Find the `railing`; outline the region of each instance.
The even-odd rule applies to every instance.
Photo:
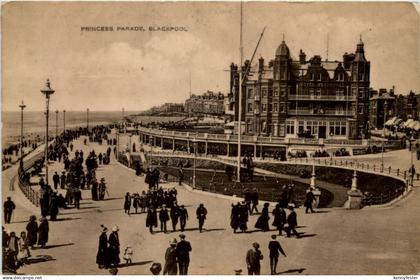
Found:
[[[420,174],[417,173],[412,176],[408,170],[403,170],[399,168],[395,169],[390,166],[383,166],[383,168],[381,164],[376,164],[360,162],[352,160],[344,159],[322,158],[292,158],[290,162],[294,163],[307,164],[312,164],[324,166],[337,167],[343,167],[349,169],[353,169],[357,171],[366,171],[381,174],[394,176],[401,179],[407,180],[411,180],[411,176],[415,180],[420,180]]]
[[[329,110],[327,109],[323,110],[305,109],[299,109],[297,110],[293,109],[289,109],[288,114],[293,115],[319,115],[338,116],[353,116],[355,113],[355,111],[350,110],[346,111],[344,110]]]
[[[353,96],[349,96],[331,95],[317,95],[303,94],[299,94],[297,95],[289,95],[289,99],[292,100],[317,100],[324,101],[322,100],[329,101],[355,101],[357,97]]]
[[[30,175],[26,172],[34,166],[35,162],[43,158],[44,157],[44,153],[43,151],[39,152],[39,153],[23,163],[23,171],[20,167],[18,170],[18,184],[21,190],[31,203],[38,207],[39,205],[39,193],[31,188],[29,181]]]
[[[389,191],[376,196],[367,195],[363,197],[362,202],[363,205],[365,206],[378,205],[386,203],[394,200],[399,197],[404,193],[405,189],[404,187],[400,187],[400,188],[395,189],[395,191]]]

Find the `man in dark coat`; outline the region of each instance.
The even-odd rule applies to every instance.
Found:
[[[58,173],[56,171],[55,174],[54,173],[53,178],[54,188],[57,189],[60,181],[60,177]]]
[[[184,178],[184,175],[182,167],[181,166],[178,172],[179,174],[179,186],[181,186]]]
[[[48,221],[45,217],[41,217],[40,219],[40,223],[38,229],[38,245],[44,248],[48,241],[49,233],[49,226]]]
[[[65,189],[66,181],[66,176],[64,171],[63,171],[61,176],[60,179],[61,184],[60,185],[61,189]]]
[[[175,232],[179,217],[179,210],[180,210],[176,202],[175,201],[171,208],[170,212],[170,216],[172,223],[173,232]]]
[[[231,220],[230,225],[232,228],[234,233],[235,233],[239,226],[239,219],[240,205],[238,202],[235,206],[235,204],[232,204],[230,220]]]
[[[78,209],[80,209],[80,201],[82,198],[82,194],[80,189],[79,188],[75,188],[73,193],[74,199],[74,207]]]
[[[169,216],[168,211],[165,204],[163,204],[159,214],[159,218],[161,227],[161,231],[165,233],[167,232],[167,221],[169,220]]]
[[[124,212],[129,215],[130,215],[131,201],[131,196],[129,192],[127,192],[125,196],[124,207]]]
[[[285,258],[286,256],[286,255],[283,249],[280,244],[276,239],[276,235],[271,235],[272,239],[269,243],[268,248],[269,248],[270,264],[271,275],[275,275],[277,274],[276,270],[278,262],[279,255],[279,251]]]
[[[4,203],[4,214],[5,222],[6,224],[10,224],[13,211],[16,207],[14,203],[11,199],[11,197],[7,197],[7,199]]]
[[[52,221],[56,221],[57,215],[59,212],[59,203],[58,198],[56,194],[57,193],[53,193],[51,197],[50,206],[50,220]]]
[[[200,204],[196,211],[197,218],[198,220],[200,234],[202,232],[205,219],[206,219],[207,211],[203,204]]]
[[[304,204],[304,205],[306,208],[305,213],[308,214],[309,209],[312,213],[314,213],[313,206],[313,204],[315,197],[312,191],[312,188],[310,188],[306,194],[306,198]]]
[[[157,213],[153,206],[151,206],[148,210],[146,220],[146,227],[149,227],[149,230],[152,235],[153,233],[153,227],[157,227]]]
[[[272,212],[273,217],[274,215],[274,220],[272,225],[276,227],[279,232],[279,235],[282,235],[282,230],[283,232],[284,225],[286,222],[286,214],[283,208],[282,209],[280,204],[277,204],[275,208]]]
[[[177,275],[177,249],[176,251],[177,244],[177,240],[175,239],[171,242],[170,243],[170,247],[167,248],[165,255],[165,263],[163,273],[163,275]]]
[[[239,208],[239,225],[238,223],[239,228],[242,232],[242,233],[246,231],[248,229],[247,226],[248,219],[249,215],[249,208],[246,202],[244,201],[243,201]]]
[[[255,228],[258,228],[263,230],[264,231],[268,231],[269,229],[269,222],[268,224],[269,219],[270,219],[268,210],[269,204],[270,203],[265,203],[260,216],[259,216],[255,225]]]
[[[253,248],[247,251],[246,260],[248,271],[248,275],[260,275],[260,262],[263,258],[263,256],[259,248],[260,247],[258,243],[254,242],[253,244]]]
[[[177,245],[176,249],[178,261],[179,271],[180,275],[188,275],[188,269],[190,260],[189,255],[189,253],[192,249],[191,244],[187,241],[185,240],[185,236],[184,234],[180,234],[179,236],[181,240]]]
[[[120,263],[120,256],[119,258],[120,250],[120,245],[118,233],[119,230],[117,226],[114,226],[108,240],[109,245],[108,250],[109,261],[109,265],[115,267]]]
[[[257,214],[259,212],[257,207],[259,200],[259,196],[258,192],[256,188],[254,188],[254,190],[251,194],[252,207],[251,208],[250,213],[252,216],[254,209]]]
[[[102,226],[102,232],[99,238],[98,250],[96,258],[96,264],[97,262],[99,268],[107,268],[108,266],[108,243],[107,232],[107,228]]]
[[[181,231],[184,231],[186,224],[187,219],[188,221],[188,212],[184,205],[181,205],[179,211],[180,225]]]
[[[287,234],[287,238],[291,236],[290,232],[292,231],[298,239],[300,236],[298,232],[296,231],[297,221],[297,215],[295,211],[293,206],[289,206],[289,210],[291,211],[288,216],[287,219],[288,226],[286,230]]]
[[[93,179],[91,191],[92,200],[97,201],[98,199],[98,183],[96,179]]]

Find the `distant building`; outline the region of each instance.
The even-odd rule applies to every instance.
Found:
[[[395,112],[395,116],[402,119],[403,120],[411,119],[418,120],[420,119],[419,115],[420,111],[419,109],[420,103],[420,94],[417,94],[412,91],[407,95],[398,95],[398,97],[396,97]]]
[[[181,103],[165,103],[162,105],[153,107],[150,109],[150,113],[153,114],[157,114],[176,113],[183,113],[184,111],[184,105]]]
[[[363,41],[359,41],[355,54],[343,54],[343,61],[324,61],[318,54],[307,60],[305,54],[301,49],[298,60],[293,60],[288,47],[284,40],[278,47],[275,53],[275,58],[265,65],[264,58],[260,58],[257,64],[250,66],[247,60],[242,67],[243,72],[249,69],[242,85],[242,100],[239,101],[239,84],[238,66],[233,64],[230,66],[231,76],[229,97],[234,100],[230,105],[235,111],[235,120],[238,120],[239,102],[242,104],[241,119],[246,122],[246,134],[253,135],[266,135],[295,138],[303,134],[318,138],[359,139],[368,136],[370,68],[370,62],[365,58]]]
[[[208,91],[200,95],[196,95],[194,94],[189,98],[185,101],[185,112],[192,115],[223,115],[225,111],[225,96],[221,92],[215,93],[211,91]]]
[[[396,115],[396,107],[397,101],[396,103],[397,98],[394,94],[394,90],[392,89],[388,91],[385,89],[379,89],[379,91],[371,90],[370,107],[369,120],[371,128],[375,128],[382,129],[386,121],[390,119]]]

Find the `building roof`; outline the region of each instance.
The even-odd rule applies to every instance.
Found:
[[[276,56],[288,56],[289,58],[290,54],[290,51],[284,40],[283,39],[281,43],[278,47],[276,51]]]

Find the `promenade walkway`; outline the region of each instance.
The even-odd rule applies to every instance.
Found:
[[[361,210],[329,209],[316,214],[304,214],[304,209],[297,209],[299,226],[298,230],[305,233],[303,239],[278,237],[288,257],[280,259],[278,271],[289,274],[418,274],[420,266],[420,208],[420,191],[417,185],[411,195],[391,207],[381,208],[366,208]],[[110,199],[103,201],[91,201],[90,191],[83,191],[83,198],[80,210],[74,209],[61,210],[58,222],[50,222],[50,248],[33,250],[32,255],[50,255],[55,260],[24,266],[19,272],[30,274],[110,274],[105,270],[99,270],[95,262],[101,223],[111,229],[116,223],[120,229],[121,252],[129,243],[134,249],[133,266],[119,268],[119,274],[150,274],[149,268],[152,262],[164,263],[164,255],[170,240],[178,236],[179,232],[166,234],[162,233],[150,234],[145,226],[145,214],[125,215],[123,209],[123,197],[126,192],[140,192],[147,189],[144,178],[136,176],[133,171],[117,163],[112,156],[110,165],[100,166],[97,172],[97,178],[106,177]],[[178,202],[187,206],[190,216],[185,233],[193,248],[191,253],[190,274],[233,274],[235,269],[242,269],[246,274],[245,254],[253,242],[260,242],[263,257],[261,274],[269,274],[268,242],[274,231],[264,233],[252,230],[258,216],[251,216],[248,225],[251,232],[243,234],[234,234],[229,226],[230,206],[233,201],[229,198],[222,198],[197,191],[190,191],[185,187],[168,184],[167,187],[176,187],[178,191]],[[39,210],[20,199],[23,195],[17,187],[11,195],[17,206],[13,219],[14,223],[5,227],[9,230],[20,231],[24,229],[29,214],[36,214],[39,218]],[[205,225],[206,231],[200,234],[197,229],[195,211],[199,203],[204,203],[208,211],[208,218]],[[74,142],[75,149],[82,149],[86,155],[93,149],[97,152],[104,152],[108,146],[95,144],[83,145],[83,138]],[[3,186],[7,185],[13,174],[14,167],[3,173]],[[49,169],[53,171],[61,171],[64,165],[55,163]],[[10,193],[3,188],[3,197]]]

